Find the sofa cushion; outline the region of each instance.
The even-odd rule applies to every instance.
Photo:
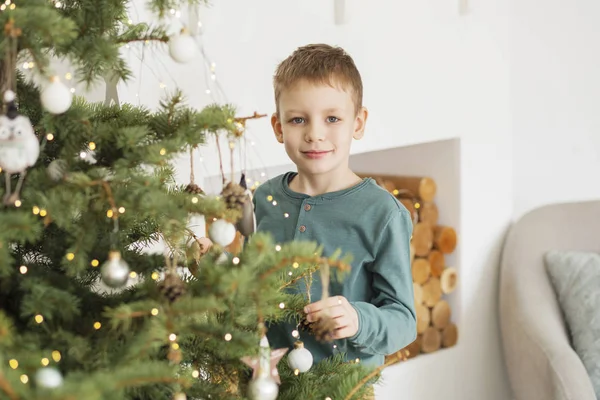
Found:
[[[600,254],[591,252],[573,251],[554,251],[546,252],[544,259],[549,276],[555,291],[566,322],[574,349],[581,359],[589,375],[597,397],[600,399]]]

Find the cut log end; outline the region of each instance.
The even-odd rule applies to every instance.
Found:
[[[412,264],[412,274],[413,282],[420,284],[425,283],[429,278],[431,274],[431,269],[429,261],[425,258],[415,258]]]
[[[445,328],[449,325],[451,316],[451,309],[447,301],[441,299],[432,309],[431,313],[431,317],[432,325],[436,328],[441,330]]]
[[[419,222],[424,222],[430,224],[431,226],[435,226],[438,224],[439,214],[437,205],[433,202],[424,202],[419,204],[418,210],[419,216]]]
[[[439,226],[439,225],[434,228],[434,247],[443,253],[447,254],[451,253],[455,250],[457,243],[457,237],[456,232],[453,228],[446,226]]]
[[[422,334],[421,349],[422,353],[431,353],[436,351],[440,349],[442,344],[442,335],[440,331],[431,326]]]
[[[415,307],[417,322],[417,333],[419,334],[425,332],[430,326],[431,318],[431,314],[429,308],[422,304],[416,304]]]
[[[413,283],[413,291],[415,304],[423,304],[423,297],[422,286],[416,283]]]
[[[445,256],[441,251],[437,250],[432,250],[428,256],[428,260],[430,264],[431,270],[431,275],[440,278],[445,267]]]
[[[458,284],[458,279],[457,270],[453,267],[449,267],[444,269],[441,276],[440,280],[442,292],[445,294],[449,294],[453,292],[456,288]]]
[[[431,277],[422,287],[423,295],[422,293],[423,302],[426,306],[430,307],[434,307],[440,300],[442,296],[442,292],[440,280],[439,278]]]
[[[457,326],[453,323],[451,323],[443,330],[442,335],[442,346],[445,348],[451,347],[455,345],[457,345],[456,344],[458,340],[458,330]]]
[[[418,223],[414,226],[413,231],[412,242],[414,246],[415,251],[415,255],[420,257],[424,257],[428,255],[433,245],[434,236],[432,227],[428,224],[424,223]]]

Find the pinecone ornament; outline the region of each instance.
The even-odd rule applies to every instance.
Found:
[[[246,193],[244,188],[238,184],[230,182],[223,188],[221,195],[224,199],[226,203],[227,208],[232,209],[237,209],[241,210],[245,203],[247,199]]]
[[[333,342],[336,326],[334,319],[328,316],[323,317],[317,321],[313,322],[308,322],[305,316],[301,320],[299,325],[302,330],[306,331],[310,331],[315,337],[318,341],[323,342]]]
[[[180,297],[186,293],[186,288],[185,284],[181,279],[177,273],[167,272],[163,281],[158,284],[159,290],[171,303],[176,301]]]
[[[192,194],[200,195],[204,195],[205,193],[197,184],[191,183],[187,185],[185,189],[185,192]]]

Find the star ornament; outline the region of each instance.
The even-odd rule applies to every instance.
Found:
[[[276,349],[271,351],[267,338],[264,335],[260,342],[260,348],[259,355],[256,357],[245,356],[240,360],[253,369],[253,380],[260,376],[270,376],[277,384],[281,383],[279,374],[276,366],[283,356],[287,353],[288,349],[284,348]]]

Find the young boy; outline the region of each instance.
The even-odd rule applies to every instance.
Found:
[[[336,320],[334,343],[322,343],[303,331],[300,339],[318,362],[338,352],[345,353],[348,360],[356,360],[376,366],[383,364],[385,355],[392,354],[416,339],[416,318],[414,306],[409,244],[412,232],[412,222],[409,213],[403,205],[371,179],[361,179],[349,169],[349,158],[352,139],[362,139],[368,114],[362,103],[362,79],[352,59],[343,49],[322,44],[300,47],[278,66],[274,78],[276,111],[271,120],[276,139],[283,145],[298,172],[289,172],[269,180],[257,188],[254,196],[257,230],[270,232],[279,243],[295,240],[315,241],[323,246],[325,257],[339,249],[353,256],[352,269],[342,282],[331,280],[329,299],[320,301],[322,291],[319,274],[315,272],[311,290],[312,303],[305,308],[308,322],[317,321],[324,312]],[[289,322],[269,326],[268,338],[272,348],[291,347],[297,339],[291,333],[298,328]],[[306,289],[299,286],[295,290],[304,294]]]

